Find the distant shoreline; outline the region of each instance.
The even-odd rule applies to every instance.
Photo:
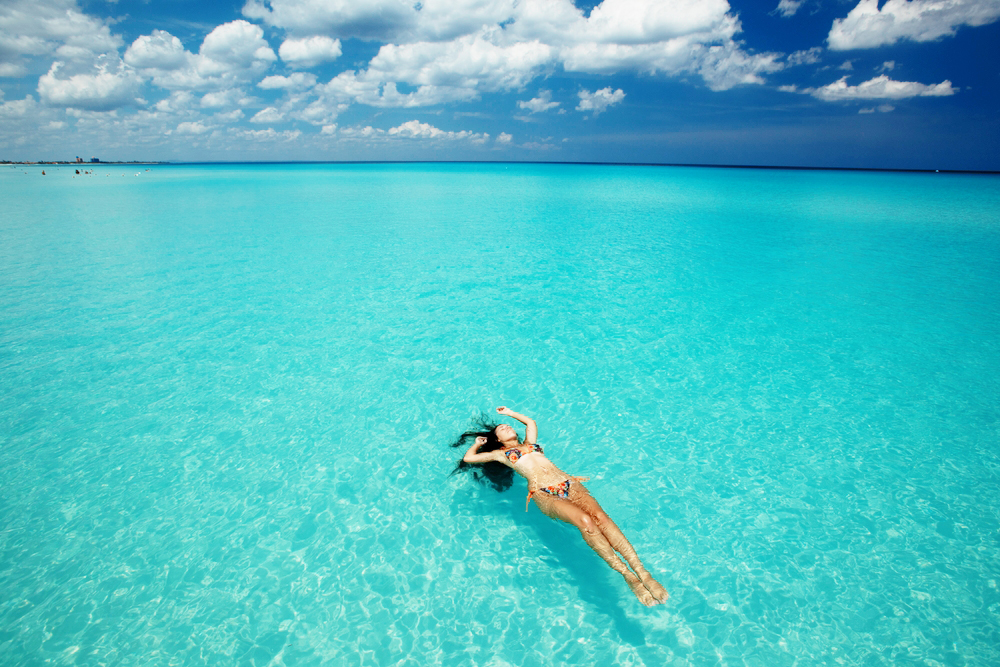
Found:
[[[519,164],[552,165],[661,167],[679,167],[725,169],[799,171],[895,172],[912,173],[989,174],[1000,174],[1000,170],[933,169],[878,167],[799,166],[785,165],[755,165],[733,164],[691,163],[608,162],[552,161],[431,160],[385,160],[249,161],[112,161],[90,162],[40,161],[16,161],[0,160],[0,165],[18,165],[22,166],[37,165],[77,166],[122,165],[159,165],[182,166],[213,165],[332,165],[425,164],[498,164],[515,165]]]
[[[93,162],[87,161],[83,162],[69,161],[14,161],[0,160],[0,165],[65,165],[69,166],[78,165],[82,166],[105,165],[157,165],[170,164],[169,162],[159,161],[131,161],[123,162],[107,161]]]

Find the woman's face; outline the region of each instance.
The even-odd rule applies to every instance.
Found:
[[[517,439],[517,435],[513,428],[506,424],[501,424],[494,429],[498,439],[502,442],[507,442],[512,439],[516,441]]]

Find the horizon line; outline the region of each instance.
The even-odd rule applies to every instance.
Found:
[[[981,174],[1000,174],[999,170],[907,168],[895,167],[849,167],[702,163],[615,162],[599,161],[506,160],[290,160],[228,161],[224,160],[182,161],[147,160],[107,161],[79,163],[68,161],[17,161],[1,160],[0,164],[28,166],[49,164],[62,165],[84,164],[89,166],[102,165],[142,164],[179,166],[188,165],[246,165],[373,164],[524,164],[547,165],[610,166],[672,167],[693,167],[697,168],[822,171],[855,171],[921,173]]]

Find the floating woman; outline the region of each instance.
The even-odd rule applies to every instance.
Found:
[[[533,499],[545,515],[571,524],[580,530],[584,540],[610,567],[623,576],[628,586],[642,603],[649,606],[665,602],[669,593],[646,570],[629,541],[582,484],[587,478],[569,476],[558,469],[544,454],[537,442],[537,425],[532,419],[502,406],[496,409],[499,414],[513,418],[526,425],[526,434],[523,443],[513,428],[506,424],[495,425],[481,419],[481,429],[464,432],[452,446],[463,447],[471,437],[475,439],[453,472],[473,470],[474,464],[481,469],[473,471],[475,478],[501,491],[511,487],[514,471],[527,479],[529,491],[526,506]]]

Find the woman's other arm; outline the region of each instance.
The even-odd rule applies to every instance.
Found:
[[[496,451],[482,453],[478,453],[478,449],[488,440],[483,436],[479,436],[465,454],[462,460],[467,463],[484,463],[499,460]]]
[[[511,410],[505,406],[501,406],[496,409],[499,414],[513,418],[521,422],[526,425],[526,429],[525,444],[535,444],[537,441],[537,426],[534,420]]]

